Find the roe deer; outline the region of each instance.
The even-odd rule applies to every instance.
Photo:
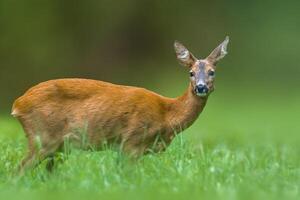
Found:
[[[199,60],[180,43],[175,41],[174,46],[177,58],[181,64],[189,68],[190,82],[188,88],[183,95],[177,98],[167,98],[146,89],[136,87],[117,85],[101,81],[84,79],[62,79],[46,81],[31,88],[14,102],[11,114],[19,120],[28,139],[28,154],[21,162],[20,169],[32,168],[46,158],[51,156],[62,147],[66,138],[74,144],[82,148],[87,148],[81,145],[81,138],[77,130],[84,129],[84,133],[89,145],[100,148],[103,142],[118,144],[124,152],[134,156],[142,155],[150,150],[155,152],[162,151],[172,140],[175,135],[190,126],[197,118],[205,106],[208,96],[214,89],[213,83],[215,75],[216,63],[227,54],[228,37],[219,45],[215,48],[207,58]],[[36,145],[38,138],[40,146]]]

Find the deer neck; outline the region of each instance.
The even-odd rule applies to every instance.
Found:
[[[174,99],[170,105],[170,110],[168,117],[168,121],[172,129],[177,133],[178,133],[189,127],[197,118],[202,111],[205,106],[207,99],[207,97],[200,97],[196,95],[193,91],[193,86],[192,88],[191,82],[186,92],[181,96],[177,98]]]

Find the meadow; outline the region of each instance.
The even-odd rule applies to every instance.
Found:
[[[165,152],[157,154],[150,154],[133,161],[121,153],[110,149],[103,151],[83,151],[76,149],[72,149],[70,154],[60,154],[55,158],[59,163],[50,175],[46,170],[44,161],[40,166],[20,177],[15,175],[18,164],[26,151],[26,141],[21,127],[14,118],[2,114],[0,124],[0,199],[38,199],[42,197],[46,199],[149,199],[199,199],[203,198],[240,199],[296,199],[300,197],[300,151],[299,144],[300,140],[298,123],[299,97],[289,95],[289,104],[282,104],[282,99],[260,91],[256,91],[256,98],[251,97],[252,93],[247,94],[237,92],[234,96],[222,91],[227,91],[221,87],[216,94],[212,94],[206,108],[194,125],[176,137],[174,141]]]

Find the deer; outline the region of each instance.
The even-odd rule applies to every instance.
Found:
[[[214,84],[216,65],[227,53],[227,46],[229,42],[228,35],[205,59],[197,59],[184,45],[177,41],[174,42],[175,53],[180,64],[188,68],[190,81],[187,89],[184,94],[176,98],[168,98],[146,89],[138,87],[119,85],[97,80],[77,78],[70,78],[50,80],[40,83],[26,91],[24,95],[15,100],[12,107],[12,116],[17,118],[24,130],[28,143],[28,152],[20,164],[20,170],[32,169],[44,160],[50,158],[64,146],[66,139],[79,148],[85,149],[90,145],[100,149],[103,143],[114,144],[120,147],[121,151],[136,158],[150,152],[163,152],[174,138],[178,134],[193,124],[205,107],[208,97],[214,90]],[[53,159],[49,159],[47,165],[51,170],[54,163]],[[83,146],[81,133],[85,136],[88,144]]]

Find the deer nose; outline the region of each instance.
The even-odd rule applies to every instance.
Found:
[[[195,89],[197,93],[203,94],[208,92],[208,88],[207,85],[202,84],[198,84],[198,86],[197,84]]]

